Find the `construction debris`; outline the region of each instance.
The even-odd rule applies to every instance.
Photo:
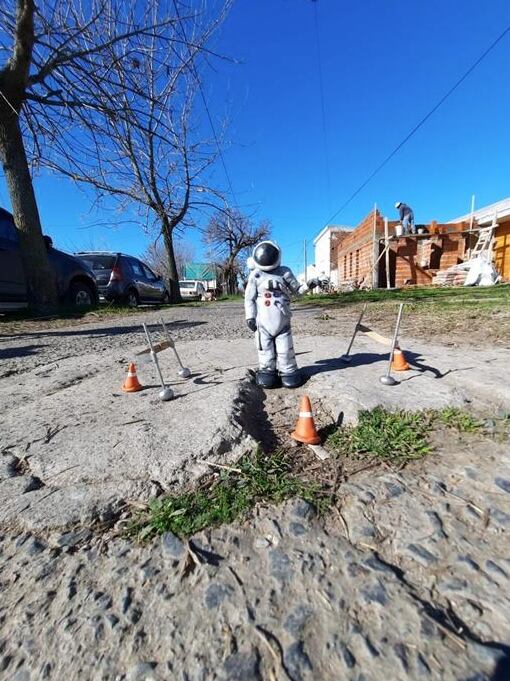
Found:
[[[433,281],[433,285],[448,286],[491,286],[499,282],[501,279],[494,267],[484,256],[478,256],[467,261],[453,266],[445,270],[438,271]]]

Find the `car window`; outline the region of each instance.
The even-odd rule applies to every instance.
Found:
[[[116,256],[114,255],[83,254],[83,255],[78,254],[78,257],[90,268],[95,271],[111,270],[115,264]]]
[[[155,281],[158,277],[145,265],[143,265],[143,270],[147,279],[151,281]]]
[[[195,288],[195,282],[191,281],[183,281],[179,282],[179,287],[183,289],[191,289]]]
[[[5,239],[14,243],[18,243],[18,235],[14,223],[10,220],[8,218],[0,217],[0,238]]]
[[[135,276],[144,278],[145,276],[142,265],[139,261],[138,261],[131,258],[128,260],[131,267],[132,271]]]

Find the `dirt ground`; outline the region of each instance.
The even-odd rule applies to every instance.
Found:
[[[156,324],[162,314],[172,322],[172,333],[177,340],[247,338],[251,335],[245,324],[242,302],[217,302],[161,308],[145,307],[129,312],[106,308],[77,317],[18,320],[0,317],[0,359],[9,359],[14,352],[6,347],[6,343],[27,344],[25,356],[36,354],[33,342],[37,341],[37,353],[47,358],[52,351],[56,357],[64,355],[67,350],[83,351],[93,343],[95,349],[131,342],[136,344],[143,321]],[[400,334],[404,347],[406,335],[420,341],[439,343],[449,346],[510,347],[510,306],[504,303],[489,304],[437,305],[433,301],[406,304]],[[341,337],[350,335],[363,308],[362,302],[346,305],[335,303],[322,307],[311,300],[295,305],[293,326],[295,335],[337,335]],[[398,306],[396,302],[383,301],[368,304],[364,319],[365,324],[386,335],[392,335]],[[0,377],[9,369],[1,368]],[[89,327],[91,339],[87,339]],[[40,342],[44,338],[44,349]]]

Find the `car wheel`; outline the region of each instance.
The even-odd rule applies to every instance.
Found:
[[[138,307],[139,303],[139,297],[137,291],[134,289],[130,289],[127,294],[126,298],[126,302],[129,307],[134,308]]]
[[[167,290],[165,293],[162,299],[162,304],[168,305],[170,302],[170,296]]]
[[[77,307],[93,306],[95,302],[95,298],[91,287],[87,283],[81,282],[75,282],[71,284],[69,291],[69,299],[71,304]]]

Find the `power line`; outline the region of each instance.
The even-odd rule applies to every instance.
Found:
[[[375,169],[368,177],[349,197],[342,205],[328,220],[325,224],[325,227],[332,222],[370,182],[380,171],[397,153],[454,92],[496,46],[510,31],[510,24],[504,30],[476,60],[436,104],[391,152]]]
[[[213,135],[218,152],[227,181],[234,204],[239,211],[239,208],[229,172],[228,171],[223,153],[211,114],[206,100],[201,81],[194,63],[192,53],[188,43],[185,29],[179,11],[176,0],[173,0],[174,7],[185,43],[190,57],[190,66],[200,91],[201,97]]]

